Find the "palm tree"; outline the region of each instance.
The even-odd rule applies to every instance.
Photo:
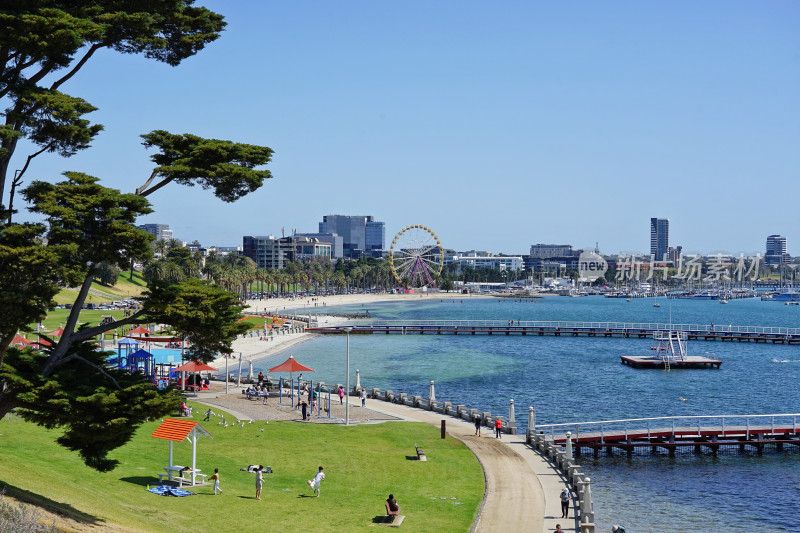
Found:
[[[331,280],[340,293],[345,286],[347,281],[346,277],[342,271],[336,271],[331,275]]]

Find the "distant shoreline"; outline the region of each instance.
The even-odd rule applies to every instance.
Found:
[[[385,302],[406,302],[437,299],[444,300],[488,299],[492,297],[487,295],[446,293],[395,294],[385,293],[381,294],[356,294],[294,298],[273,298],[265,300],[247,300],[245,313],[296,314],[302,315],[304,310],[307,312],[312,311],[317,319],[331,325],[345,323],[348,319],[325,314],[321,311],[333,306],[367,304]],[[241,354],[243,372],[248,368],[244,363],[261,360],[316,337],[316,334],[303,332],[268,336],[266,341],[259,337],[236,339],[232,345],[234,355]],[[220,356],[211,363],[220,373],[224,373],[226,359]],[[238,372],[238,358],[228,359],[228,372]]]

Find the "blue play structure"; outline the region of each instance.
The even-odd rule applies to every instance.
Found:
[[[119,352],[119,356],[115,359],[109,359],[108,363],[112,365],[116,365],[119,370],[126,370],[131,373],[140,373],[151,378],[155,375],[153,355],[148,351],[141,349],[130,353],[126,350],[124,355],[122,346]],[[130,344],[126,344],[125,347],[130,346]]]

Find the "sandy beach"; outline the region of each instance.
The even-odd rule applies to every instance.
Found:
[[[491,298],[484,295],[449,293],[413,294],[353,294],[318,297],[292,298],[275,298],[263,300],[247,300],[245,313],[259,314],[266,312],[272,314],[302,314],[312,309],[320,324],[331,325],[346,323],[348,319],[323,314],[322,310],[328,307],[346,305],[363,305],[381,302],[405,302],[425,299],[434,300],[457,300]],[[236,340],[232,345],[234,358],[228,359],[229,373],[238,370],[238,357],[240,353],[243,364],[267,357],[314,337],[312,333],[287,333],[262,338],[263,337],[249,337]],[[225,358],[221,357],[214,360],[211,365],[223,372],[225,367]],[[243,373],[248,366],[243,365]]]

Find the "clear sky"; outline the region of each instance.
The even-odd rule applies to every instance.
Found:
[[[768,234],[786,235],[790,254],[800,255],[800,1],[545,2],[376,1],[300,2],[197,0],[225,16],[229,25],[220,39],[177,68],[111,52],[101,53],[62,89],[101,108],[91,116],[106,127],[91,149],[68,160],[42,156],[28,172],[28,178],[56,179],[62,170],[77,170],[101,177],[106,185],[131,192],[145,180],[153,166],[137,135],[158,129],[271,146],[275,151],[271,180],[244,200],[226,205],[207,191],[171,185],[150,197],[157,212],[141,220],[169,224],[178,238],[219,246],[241,245],[241,236],[315,231],[323,214],[368,214],[386,222],[387,242],[405,224],[424,224],[436,231],[445,247],[525,254],[532,243],[566,243],[591,248],[597,240],[603,253],[649,251],[649,217],[670,218],[670,243],[690,252],[762,252]],[[11,168],[19,168],[27,151],[19,150]]]

